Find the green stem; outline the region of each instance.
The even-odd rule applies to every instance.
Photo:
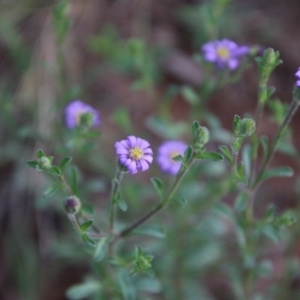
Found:
[[[126,236],[132,231],[144,223],[149,219],[155,215],[161,210],[168,205],[180,184],[183,178],[187,172],[194,160],[193,156],[188,162],[186,167],[179,171],[178,175],[177,175],[174,183],[168,194],[163,200],[163,201],[158,204],[149,212],[134,223],[128,227],[126,228],[117,235],[116,238],[122,238]]]
[[[275,152],[277,148],[279,142],[283,135],[285,130],[288,126],[291,120],[298,108],[300,104],[300,101],[295,98],[294,98],[289,108],[289,110],[284,121],[280,127],[276,136],[274,139],[272,144],[269,150],[261,168],[253,184],[252,189],[255,190],[260,183],[265,171],[274,155]]]
[[[110,225],[110,231],[113,235],[114,231],[114,227],[116,211],[116,200],[117,200],[120,189],[121,180],[122,180],[124,173],[123,171],[122,171],[118,168],[114,179],[112,181],[112,187],[110,201],[109,215]]]
[[[76,231],[78,233],[81,235],[82,233],[79,225],[77,221],[76,216],[71,214],[67,214],[67,215],[73,226],[73,227]]]

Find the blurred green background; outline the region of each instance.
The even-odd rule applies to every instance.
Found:
[[[34,159],[38,147],[58,160],[69,154],[78,168],[84,202],[95,206],[95,219],[100,227],[107,221],[106,213],[112,176],[115,169],[114,142],[132,134],[149,139],[154,150],[165,138],[189,140],[190,125],[194,119],[208,123],[209,128],[215,127],[213,143],[227,142],[234,114],[254,113],[257,100],[257,68],[254,62],[248,64],[238,82],[220,88],[214,92],[203,84],[208,76],[199,61],[200,48],[203,43],[220,38],[229,38],[240,44],[278,50],[284,63],[277,68],[270,81],[277,89],[276,96],[285,103],[289,103],[295,79],[294,74],[300,64],[300,8],[298,0],[213,0],[209,1],[175,0],[72,0],[68,1],[2,0],[0,4],[0,226],[1,235],[0,262],[0,300],[54,300],[67,299],[65,293],[69,287],[84,280],[90,269],[90,256],[84,245],[77,237],[62,210],[63,192],[45,195],[49,182],[46,177],[27,167],[26,161]],[[184,186],[180,193],[188,193],[192,199],[189,210],[181,210],[180,205],[174,205],[150,222],[167,227],[165,240],[141,239],[137,241],[156,257],[153,262],[156,278],[142,277],[134,280],[140,292],[136,299],[235,299],[227,281],[231,266],[239,263],[231,226],[225,227],[226,221],[216,218],[216,212],[206,213],[206,207],[218,200],[225,187],[218,184],[218,179],[227,171],[218,163],[212,168],[202,164],[190,176],[198,183]],[[299,230],[296,225],[281,243],[262,245],[261,256],[272,262],[273,268],[270,275],[257,283],[256,290],[263,292],[280,282],[280,290],[275,289],[262,299],[287,299],[300,297]],[[282,152],[276,155],[273,165],[289,164],[296,172],[292,179],[271,180],[260,188],[258,195],[262,201],[257,204],[256,211],[259,216],[268,203],[273,203],[279,212],[289,208],[298,209],[297,179],[299,175],[299,159],[297,150],[300,146],[297,130],[300,124],[299,112],[292,123],[294,148],[286,150],[291,156]],[[102,136],[85,152],[72,147],[72,133],[64,126],[64,106],[74,99],[81,99],[100,111]],[[155,163],[150,172],[125,179],[124,190],[130,209],[127,213],[120,213],[120,225],[136,218],[144,208],[153,204],[153,194],[147,183],[151,175],[163,176]],[[207,89],[207,99],[196,105],[184,89],[188,87]],[[262,121],[261,133],[273,137],[276,120],[269,119],[270,107]],[[123,248],[133,252],[136,241],[130,240]],[[210,121],[205,116],[208,112],[212,115]],[[230,195],[224,201],[232,203]]]

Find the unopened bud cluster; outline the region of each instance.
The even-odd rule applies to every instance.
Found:
[[[78,213],[81,207],[81,204],[80,199],[73,195],[71,196],[69,196],[64,202],[64,208],[66,213],[74,215]]]
[[[209,137],[209,132],[207,128],[203,126],[200,126],[198,122],[195,121],[193,124],[192,128],[193,132],[193,147],[195,152],[203,151],[203,148],[205,144],[209,141],[210,135]]]

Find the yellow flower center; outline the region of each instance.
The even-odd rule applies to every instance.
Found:
[[[230,52],[226,47],[222,47],[222,46],[218,48],[217,51],[218,56],[223,59],[228,59],[230,56]]]
[[[142,149],[138,147],[133,147],[135,148],[132,148],[129,150],[130,158],[135,160],[136,161],[140,159],[143,155],[143,153]]]

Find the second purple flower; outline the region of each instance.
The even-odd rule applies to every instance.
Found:
[[[180,155],[184,156],[183,155],[188,145],[181,141],[173,140],[175,141],[166,141],[163,143],[161,145],[158,149],[157,161],[162,171],[163,171],[171,175],[176,175],[181,167],[181,163],[173,160],[174,157]]]

